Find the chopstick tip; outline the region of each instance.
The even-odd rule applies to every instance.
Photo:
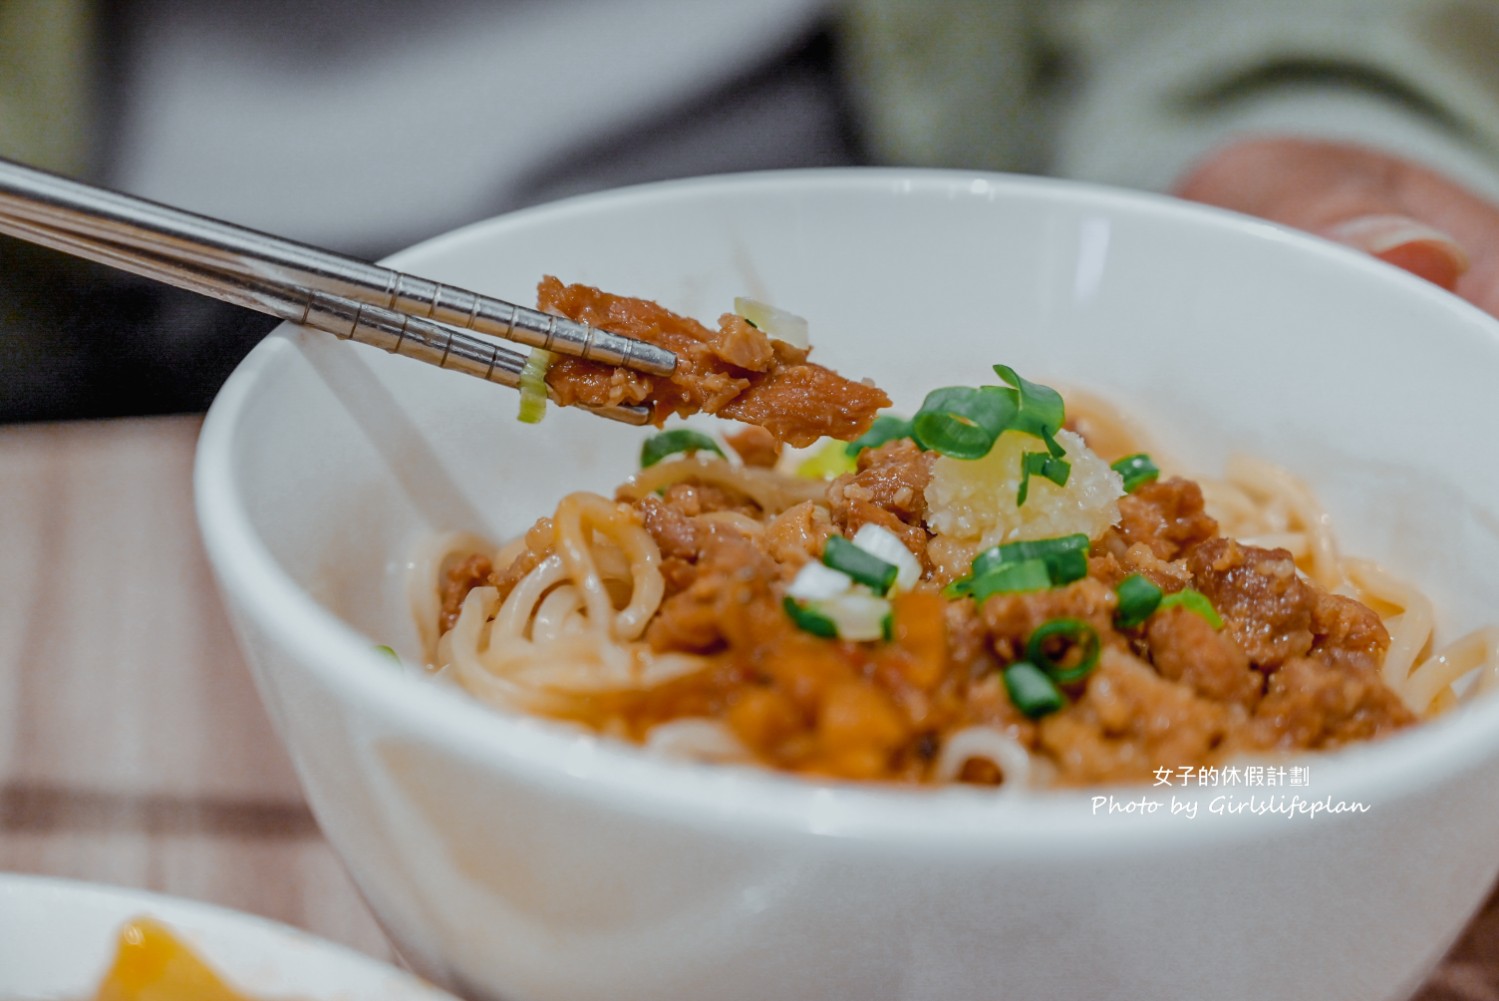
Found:
[[[632,348],[632,357],[638,366],[651,374],[667,377],[673,373],[678,361],[677,356],[666,348],[636,340],[638,347]]]

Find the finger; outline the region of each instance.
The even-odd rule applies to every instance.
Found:
[[[1455,290],[1459,280],[1470,267],[1468,255],[1451,235],[1407,216],[1394,214],[1362,215],[1323,227],[1319,234],[1369,254],[1428,280],[1449,291]]]
[[[1499,209],[1440,175],[1383,153],[1349,145],[1289,139],[1263,139],[1238,142],[1222,149],[1186,174],[1176,189],[1184,197],[1242,211],[1290,225],[1348,244],[1462,294],[1482,307],[1499,315]]]

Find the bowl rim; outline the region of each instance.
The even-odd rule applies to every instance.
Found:
[[[348,704],[462,758],[511,771],[531,783],[553,783],[617,809],[669,815],[680,821],[740,832],[808,833],[906,845],[939,843],[949,850],[991,851],[996,847],[1098,843],[1099,824],[1113,819],[1107,842],[1118,852],[1159,850],[1169,844],[1258,838],[1284,817],[1274,813],[1220,817],[1212,824],[1163,823],[1158,815],[1102,818],[1089,812],[1090,797],[1108,792],[1136,798],[1153,790],[1135,785],[1002,796],[957,788],[909,790],[811,781],[762,768],[713,766],[653,757],[631,745],[581,734],[534,718],[495,710],[455,692],[389,667],[368,638],[316,602],[280,567],[257,536],[234,488],[233,445],[256,387],[296,345],[297,328],[284,323],[248,354],[226,382],[206,415],[196,454],[194,483],[200,531],[221,588]],[[1448,292],[1355,250],[1265,220],[1156,194],[1075,181],[965,170],[856,167],[751,172],[656,182],[582,195],[482,220],[423,241],[386,259],[391,267],[410,267],[431,251],[504,238],[507,231],[593,212],[731,195],[979,196],[1077,204],[1118,217],[1145,215],[1177,225],[1234,233],[1233,239],[1271,240],[1292,252],[1388,282],[1469,324],[1477,322],[1499,343],[1499,321]],[[1314,756],[1319,780],[1345,800],[1392,800],[1416,794],[1499,756],[1499,699],[1490,697],[1381,741]],[[1205,800],[1212,790],[1199,788],[1191,797]]]

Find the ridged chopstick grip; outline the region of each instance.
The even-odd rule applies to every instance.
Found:
[[[0,215],[0,232],[258,311],[326,333],[515,388],[527,356],[504,348],[501,343],[430,322],[318,291],[292,288],[243,275],[217,273],[190,264]],[[599,416],[637,426],[649,421],[646,408],[629,406],[595,407],[579,406]]]
[[[540,348],[658,375],[670,375],[677,361],[669,350],[474,292],[148,200],[92,186],[0,159],[0,211],[24,223],[52,228],[65,227],[74,233],[251,279],[303,287]]]
[[[365,277],[373,280],[381,270],[392,276],[386,290],[387,306],[394,311],[424,317],[438,322],[609,365],[621,366],[657,375],[669,375],[675,366],[675,356],[653,345],[559,317],[405,273],[379,269]]]
[[[518,390],[526,356],[506,350],[487,340],[455,331],[450,327],[405,314],[319,292],[309,292],[304,313],[298,322],[341,338],[379,348],[394,354],[414,358],[444,369],[460,372]],[[628,406],[585,407],[588,411],[615,421],[640,426],[648,421],[649,413],[645,408]]]

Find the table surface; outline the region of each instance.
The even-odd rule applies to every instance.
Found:
[[[192,506],[191,463],[200,421],[192,416],[0,427],[0,578],[7,586],[0,608],[0,869],[128,885],[208,901],[277,919],[388,960],[392,950],[319,831],[263,710],[238,651],[202,551]],[[1499,1001],[1499,901],[1496,894],[1420,994],[1420,1001]]]

